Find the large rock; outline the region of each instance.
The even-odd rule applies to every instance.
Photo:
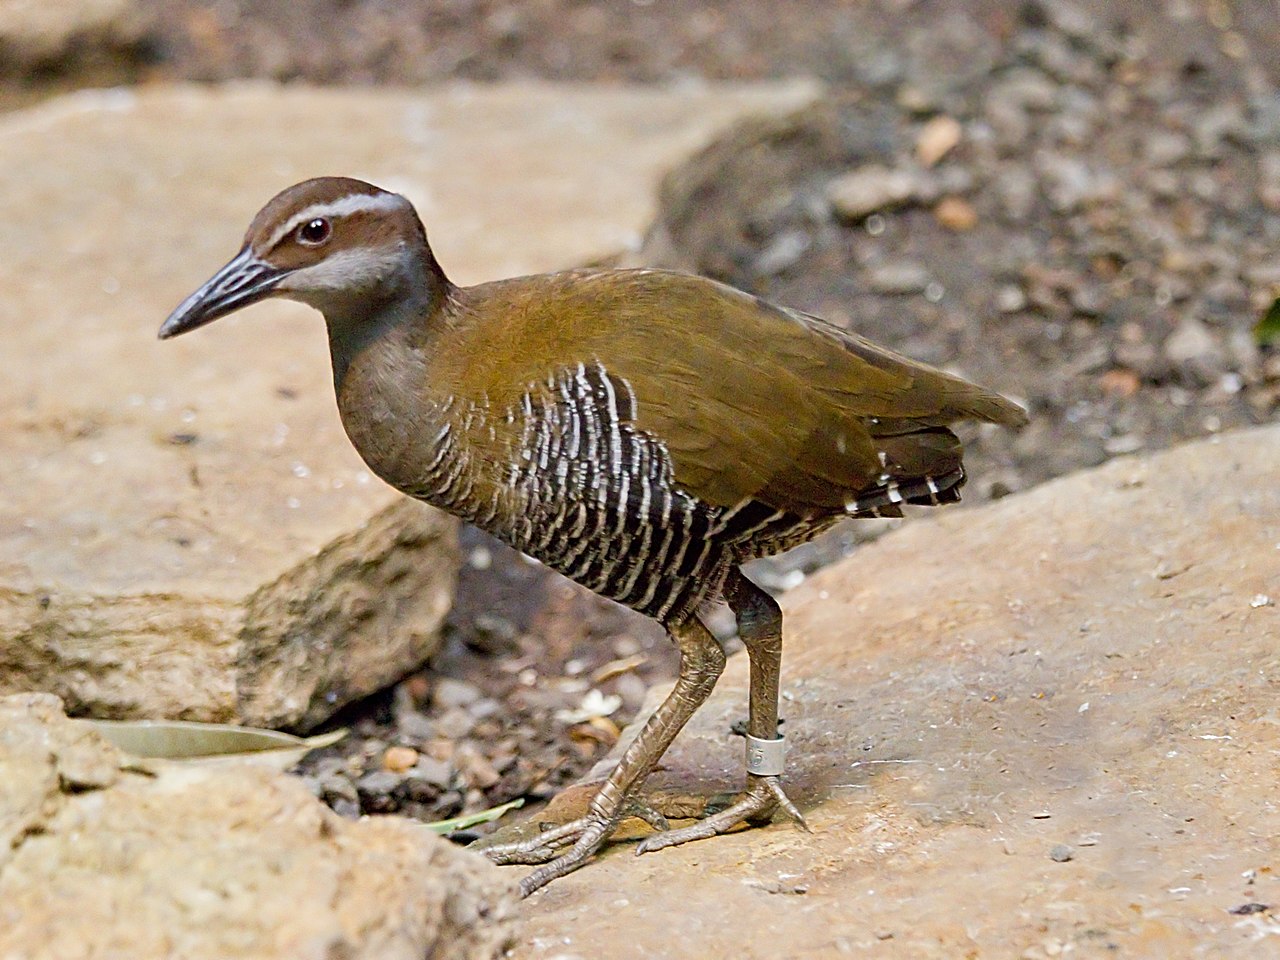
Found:
[[[46,67],[70,56],[99,52],[127,49],[141,42],[149,22],[138,0],[59,0],[55,4],[38,0],[0,0],[0,72]]]
[[[648,89],[589,90],[543,86],[450,89],[424,94],[241,87],[79,93],[0,121],[0,242],[0,692],[34,688],[57,692],[76,711],[306,726],[420,663],[433,651],[455,573],[452,524],[373,480],[350,448],[335,414],[323,324],[303,306],[266,303],[205,332],[161,345],[154,334],[169,309],[235,251],[250,217],[276,190],[305,176],[344,172],[407,192],[424,216],[440,261],[460,282],[580,264],[635,246],[654,214],[662,175],[744,115],[799,107],[814,94],[805,84],[664,91]]]
[[[476,960],[497,957],[511,934],[514,892],[496,868],[400,817],[343,821],[314,799],[298,780],[260,767],[162,767],[149,771],[130,764],[96,734],[62,715],[57,699],[46,694],[0,698],[0,959],[29,960],[128,957],[134,960],[273,960],[374,960]]]
[[[637,858],[624,845],[531,899],[517,958],[753,957],[1208,957],[1280,955],[1280,809],[1277,799],[1280,706],[1280,425],[1214,438],[1146,459],[1123,459],[977,510],[946,512],[908,525],[788,595],[783,709],[791,750],[787,780],[815,833],[782,823]],[[745,711],[745,660],[732,662],[717,693],[670,752],[652,786],[661,792],[733,786],[741,776],[742,742],[727,730]],[[587,791],[578,790],[540,819],[562,817]]]

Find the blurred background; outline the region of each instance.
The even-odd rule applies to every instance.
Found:
[[[681,86],[803,76],[827,85],[820,102],[789,122],[745,129],[667,178],[660,220],[636,260],[705,273],[848,326],[922,360],[950,366],[1029,405],[1034,423],[1020,435],[971,432],[969,502],[983,502],[1103,461],[1275,418],[1280,408],[1280,354],[1255,327],[1280,289],[1280,20],[1274,0],[870,0],[861,3],[808,0],[532,0],[520,4],[474,0],[225,0],[67,0],[54,4],[0,0],[0,110],[18,109],[72,88],[181,82],[420,86],[448,83],[547,82]],[[653,681],[673,675],[674,655],[656,626],[574,588],[473,531],[464,534],[464,568],[443,654],[424,672],[341,716],[358,735],[309,761],[305,771],[317,793],[342,813],[400,811],[431,820],[517,798],[543,799],[605,754]],[[884,527],[847,528],[756,573],[778,593]],[[575,711],[591,690],[603,698],[587,716]],[[414,751],[408,760],[387,761],[393,746]]]

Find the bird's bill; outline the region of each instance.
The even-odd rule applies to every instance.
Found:
[[[197,290],[178,305],[161,326],[158,335],[160,339],[166,339],[191,331],[250,304],[257,302],[271,295],[279,282],[287,272],[274,267],[254,255],[247,245],[240,253],[217,272]]]

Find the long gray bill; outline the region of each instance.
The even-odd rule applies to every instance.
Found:
[[[176,307],[158,330],[159,339],[167,339],[198,328],[236,310],[269,296],[286,271],[279,270],[254,256],[247,245],[204,284]]]

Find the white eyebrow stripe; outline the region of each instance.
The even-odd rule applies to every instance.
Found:
[[[389,210],[397,208],[405,202],[398,194],[385,192],[377,194],[349,194],[331,201],[313,204],[305,208],[286,221],[273,233],[265,249],[270,250],[286,236],[310,220],[318,218],[331,218],[360,212]]]

